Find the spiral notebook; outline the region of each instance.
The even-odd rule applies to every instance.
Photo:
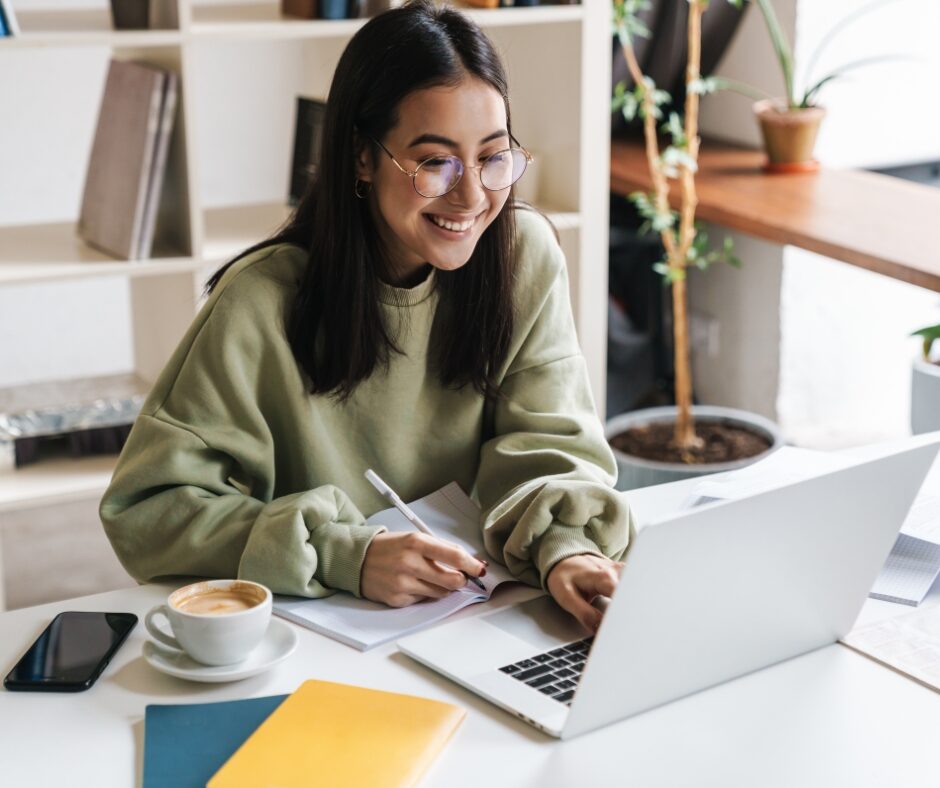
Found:
[[[482,581],[485,592],[470,583],[442,599],[418,603],[404,608],[391,608],[343,592],[320,600],[277,595],[274,602],[274,613],[295,623],[364,651],[429,626],[472,604],[487,601],[498,585],[515,580],[506,568],[491,562]],[[458,483],[454,482],[409,505],[436,535],[462,547],[473,555],[485,555],[480,527],[480,508],[463,492]],[[414,532],[414,527],[394,507],[375,514],[366,520],[370,524],[383,524],[390,531]]]

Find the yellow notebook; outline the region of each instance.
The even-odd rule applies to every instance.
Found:
[[[414,786],[448,741],[465,716],[465,710],[450,704],[412,696],[367,689],[348,685],[309,680],[285,700],[209,781],[208,788],[304,788],[311,786],[361,786],[370,788]]]

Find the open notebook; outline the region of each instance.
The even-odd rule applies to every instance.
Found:
[[[275,614],[361,650],[366,650],[393,640],[437,622],[468,605],[488,600],[496,586],[514,579],[505,567],[490,561],[486,576],[481,578],[486,592],[469,583],[463,588],[439,600],[428,601],[402,608],[390,608],[343,592],[323,599],[310,599],[278,595],[273,603]],[[484,556],[479,507],[454,482],[409,505],[437,536],[461,546],[473,555]],[[415,531],[414,527],[394,507],[368,517],[367,523],[384,525],[391,531]]]

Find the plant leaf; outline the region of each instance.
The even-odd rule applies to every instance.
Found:
[[[713,83],[715,89],[709,92],[715,92],[719,90],[729,90],[746,96],[754,100],[774,98],[769,93],[742,82],[719,76],[713,76],[706,78]]]
[[[876,0],[850,13],[837,22],[822,39],[810,56],[805,72],[809,80],[822,53],[835,38],[859,19],[882,6],[897,2],[897,0]]]
[[[883,62],[910,60],[916,59],[909,56],[899,55],[881,55],[861,59],[847,63],[829,73],[806,90],[800,103],[800,107],[807,107],[812,106],[816,95],[824,85],[833,80],[840,78],[849,71]]]
[[[795,105],[795,95],[793,79],[793,57],[792,52],[775,13],[771,0],[756,0],[764,19],[776,54],[783,73],[788,103],[791,107]]]

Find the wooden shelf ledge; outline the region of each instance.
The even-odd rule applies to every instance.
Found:
[[[0,472],[0,515],[6,512],[92,499],[100,497],[108,486],[118,457],[109,455],[72,459],[45,460],[18,470]]]
[[[192,34],[198,38],[225,38],[234,37],[257,38],[284,38],[349,37],[366,23],[368,19],[308,20],[283,16],[278,2],[218,4],[197,4],[193,6]],[[461,8],[482,27],[487,28],[553,23],[578,22],[583,18],[583,8],[579,5],[539,6],[528,8],[476,9]]]
[[[810,174],[771,175],[763,172],[764,153],[706,141],[702,144],[696,181],[699,203],[696,217],[765,240],[804,249],[940,293],[940,245],[930,242],[930,230],[940,218],[940,190],[884,175],[862,171],[826,169]],[[611,191],[623,195],[652,188],[644,152],[640,141],[613,141],[611,152]],[[677,207],[679,188],[674,186],[671,200]]]

